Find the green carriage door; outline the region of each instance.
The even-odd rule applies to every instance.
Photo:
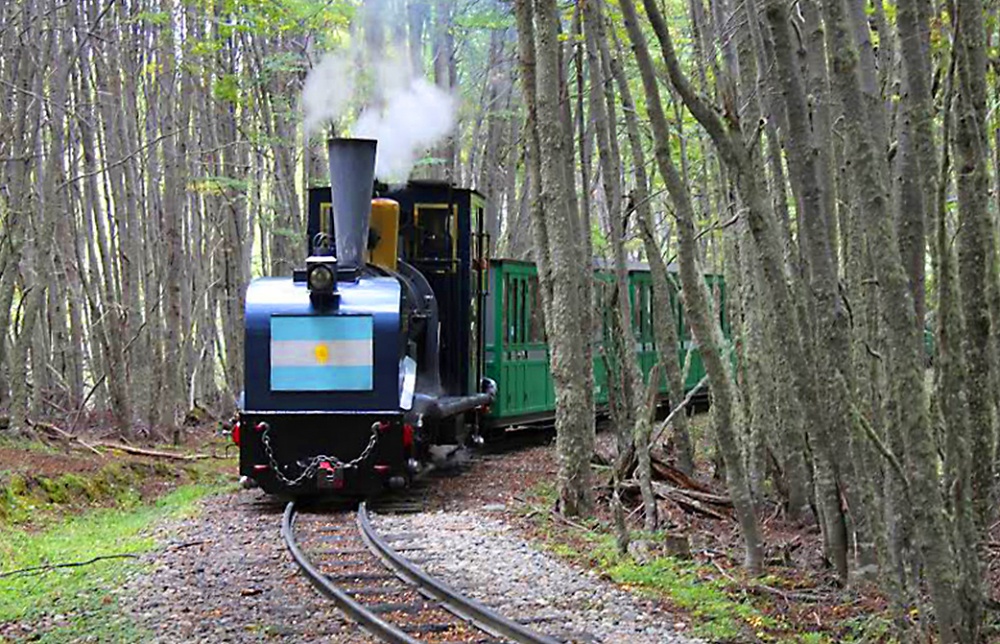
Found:
[[[522,280],[520,275],[509,270],[503,274],[503,311],[502,315],[503,327],[503,352],[502,371],[503,411],[504,415],[516,415],[520,413],[523,406],[524,380],[524,364],[521,358],[520,339],[523,335],[522,310]]]
[[[535,414],[552,408],[554,398],[548,372],[548,354],[545,337],[541,298],[536,275],[527,266],[522,270],[509,270],[504,276],[504,305],[503,315],[504,321],[503,404],[505,414],[516,415]]]
[[[526,288],[525,297],[526,309],[525,313],[526,333],[525,380],[527,388],[527,413],[535,413],[554,408],[554,398],[549,371],[549,355],[545,331],[541,294],[537,274],[528,274],[525,283]]]

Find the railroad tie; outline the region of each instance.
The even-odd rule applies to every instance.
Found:
[[[344,548],[342,549],[334,549],[322,551],[315,553],[320,556],[332,556],[346,554],[366,554],[370,552],[367,548]]]
[[[310,538],[318,541],[329,542],[350,542],[359,543],[358,537],[354,535],[326,534],[317,534],[319,535],[314,535]]]
[[[324,561],[324,566],[333,567],[350,567],[354,566],[358,567],[370,564],[370,561],[357,559],[352,560],[347,559],[340,560]]]
[[[368,581],[375,580],[397,580],[396,575],[389,573],[367,572],[361,572],[357,573],[333,574],[326,574],[326,577],[333,582],[346,582],[356,580],[364,580]]]
[[[348,590],[349,594],[354,596],[369,595],[400,595],[411,594],[416,591],[413,587],[407,586],[392,587],[378,586],[366,586]]]
[[[432,608],[437,607],[437,604],[424,601],[418,601],[416,602],[383,602],[370,604],[366,604],[365,607],[372,612],[379,613],[400,612],[413,614]]]
[[[442,633],[453,629],[462,624],[451,621],[450,623],[433,623],[411,624],[407,624],[400,626],[405,630],[409,632],[422,633]]]

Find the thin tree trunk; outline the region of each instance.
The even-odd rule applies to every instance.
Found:
[[[956,161],[959,214],[958,240],[959,276],[961,287],[961,302],[966,325],[963,346],[967,371],[966,390],[968,398],[972,455],[972,496],[977,524],[983,532],[988,528],[994,515],[994,452],[996,443],[991,374],[991,366],[994,360],[990,338],[991,324],[987,294],[995,286],[990,279],[994,258],[989,256],[992,244],[988,240],[995,235],[988,212],[989,186],[988,166],[989,150],[985,79],[986,69],[982,1],[961,0],[957,2],[956,51],[957,58],[956,77],[958,81],[956,124],[954,142]]]
[[[828,30],[834,85],[843,106],[848,137],[853,143],[853,178],[860,193],[866,232],[885,307],[892,314],[886,316],[886,336],[888,347],[888,368],[897,417],[908,442],[906,457],[910,491],[919,502],[913,504],[915,528],[942,641],[951,642],[961,639],[954,573],[954,564],[937,475],[937,459],[933,434],[929,420],[920,349],[920,337],[909,280],[903,265],[886,196],[885,173],[877,143],[884,134],[877,117],[873,118],[866,106],[874,100],[864,97],[858,66],[858,49],[850,34],[843,0],[824,0],[823,6]]]
[[[731,423],[733,395],[728,366],[722,355],[718,342],[717,317],[713,316],[704,288],[702,274],[698,267],[693,208],[688,192],[670,158],[670,140],[651,58],[638,22],[633,0],[622,0],[621,5],[626,26],[640,70],[647,101],[647,108],[654,135],[654,151],[659,169],[670,193],[674,205],[679,243],[680,272],[687,318],[699,343],[701,355],[708,373],[713,394],[715,432],[722,451],[730,491],[745,543],[745,566],[756,574],[763,568],[763,551],[759,528],[736,437]]]
[[[569,515],[588,514],[592,506],[591,476],[589,462],[593,450],[594,428],[592,388],[588,389],[586,373],[592,370],[586,362],[588,339],[578,332],[580,315],[590,305],[579,300],[584,290],[582,279],[590,280],[591,262],[583,257],[580,229],[572,185],[568,184],[567,161],[571,156],[560,105],[559,28],[554,0],[539,0],[532,4],[525,0],[519,0],[515,5],[517,15],[522,88],[528,104],[530,129],[536,138],[529,146],[529,163],[538,163],[538,170],[531,173],[540,178],[538,207],[531,208],[534,233],[535,260],[539,266],[547,333],[552,350],[551,367],[556,393],[557,452],[559,456],[558,488],[560,510]],[[541,202],[548,205],[543,217]]]
[[[679,405],[684,395],[684,380],[678,355],[677,323],[673,304],[675,298],[668,273],[655,232],[649,193],[645,153],[640,131],[638,118],[626,75],[617,58],[611,57],[611,68],[616,79],[621,99],[632,156],[635,186],[630,200],[637,214],[637,225],[643,244],[653,283],[653,329],[660,362],[666,375],[668,396],[671,406]],[[694,451],[688,430],[687,415],[677,413],[673,422],[673,436],[676,449],[678,468],[689,475],[694,472]]]
[[[624,415],[617,420],[624,425],[616,428],[619,452],[619,468],[626,466],[621,461],[628,451],[633,439],[635,421],[642,408],[642,376],[639,371],[633,327],[633,314],[624,244],[625,231],[621,205],[621,161],[614,124],[614,113],[609,109],[614,106],[611,79],[604,76],[600,44],[605,40],[603,17],[597,0],[583,0],[583,11],[588,67],[590,79],[590,115],[597,137],[602,183],[608,213],[609,239],[613,254],[615,282],[618,293],[616,310],[622,340],[619,385],[621,389]]]

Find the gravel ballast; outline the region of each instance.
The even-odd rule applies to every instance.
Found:
[[[173,644],[183,642],[335,642],[349,644],[376,641],[346,619],[330,602],[311,587],[294,564],[280,536],[281,504],[261,502],[260,493],[246,492],[206,498],[198,515],[161,525],[155,532],[163,546],[143,557],[148,567],[133,574],[116,594],[124,611],[154,638],[147,641]]]
[[[432,481],[420,494],[425,511],[415,514],[373,514],[376,529],[383,535],[411,535],[390,543],[431,574],[503,614],[562,641],[586,644],[692,644],[698,641],[682,633],[685,625],[652,600],[641,598],[536,548],[503,518],[519,493],[547,477],[552,467],[551,447],[543,446],[481,461],[460,476]],[[161,524],[154,531],[161,546],[143,557],[143,564],[115,593],[124,613],[157,642],[334,642],[348,644],[375,641],[309,585],[292,561],[279,532],[283,506],[255,490],[204,499],[197,514]],[[465,480],[477,480],[477,485],[462,485]]]
[[[409,515],[375,515],[373,522],[380,534],[406,536],[392,541],[391,545],[413,559],[426,571],[504,615],[560,640],[582,643],[663,644],[692,644],[698,641],[674,631],[675,620],[653,602],[639,598],[597,578],[594,573],[578,569],[533,547],[502,522],[481,512],[465,510],[458,512],[432,512]]]

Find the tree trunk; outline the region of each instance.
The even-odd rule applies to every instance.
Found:
[[[610,244],[614,261],[615,284],[618,292],[616,312],[622,340],[619,370],[624,415],[617,420],[624,425],[617,428],[619,454],[624,458],[633,439],[635,420],[643,413],[642,388],[642,375],[639,371],[633,322],[633,311],[625,252],[625,232],[622,211],[621,164],[613,106],[613,86],[610,78],[605,77],[600,44],[605,42],[603,19],[598,0],[583,0],[583,11],[587,57],[590,80],[590,115],[597,137],[602,183],[608,215]]]
[[[850,343],[846,316],[838,290],[838,280],[833,256],[834,240],[829,239],[826,222],[834,214],[824,212],[824,201],[816,162],[818,158],[810,129],[808,108],[805,89],[793,51],[791,30],[785,6],[776,0],[768,0],[767,16],[770,23],[777,70],[785,99],[784,103],[789,130],[786,138],[790,172],[799,189],[802,208],[799,214],[800,225],[805,229],[805,239],[808,249],[810,308],[815,317],[820,389],[826,392],[825,408],[829,418],[849,419],[848,387],[852,379],[850,368]],[[847,482],[855,477],[838,475],[838,455],[847,453],[846,432],[842,423],[832,426],[825,440],[817,441],[817,470],[827,540],[842,580],[846,581],[846,524],[840,508],[838,482],[845,488],[844,493],[850,501],[853,495]],[[854,519],[864,525],[864,515],[861,511]]]
[[[888,203],[884,168],[877,143],[886,133],[869,113],[868,104],[876,102],[862,93],[862,83],[858,68],[858,49],[849,32],[843,0],[824,0],[823,6],[829,35],[829,51],[833,69],[834,86],[842,102],[848,139],[853,142],[853,178],[860,194],[867,237],[886,310],[886,337],[888,348],[888,369],[896,412],[903,434],[909,440],[906,455],[910,492],[919,502],[913,504],[915,528],[942,641],[951,642],[961,640],[951,541],[945,521],[944,506],[937,478],[937,459],[933,434],[929,420],[920,349],[920,337],[909,280],[903,265]]]
[[[986,113],[986,65],[982,1],[962,0],[957,3],[956,77],[958,81],[956,123],[954,141],[959,211],[958,243],[960,298],[966,325],[963,346],[967,370],[966,389],[968,398],[972,455],[972,495],[978,529],[986,531],[995,513],[993,505],[995,432],[993,401],[991,389],[991,366],[994,360],[990,338],[991,324],[987,295],[993,286],[990,279],[994,258],[989,256],[990,246],[989,240],[994,234],[987,208],[989,196],[988,156],[989,146]]]
[[[569,515],[588,514],[592,506],[590,459],[593,450],[594,428],[592,388],[588,390],[586,373],[592,369],[586,362],[588,337],[578,332],[581,314],[589,304],[579,300],[584,290],[582,279],[591,279],[590,261],[582,257],[579,220],[579,213],[574,211],[573,185],[567,183],[567,160],[571,155],[560,106],[559,31],[558,16],[554,0],[539,0],[532,4],[525,0],[516,2],[523,93],[528,103],[529,127],[537,138],[528,148],[537,154],[538,171],[531,173],[540,177],[538,208],[532,208],[535,258],[538,263],[545,310],[546,329],[552,351],[551,368],[556,394],[557,452],[559,456],[558,488],[560,510]]]
[[[687,318],[699,343],[700,352],[710,379],[714,404],[713,422],[725,464],[728,484],[745,544],[745,566],[755,574],[763,568],[763,551],[758,524],[735,433],[731,424],[733,395],[729,369],[717,341],[717,317],[713,316],[705,291],[702,274],[698,267],[693,208],[687,190],[670,158],[670,140],[651,58],[637,19],[634,1],[622,0],[621,5],[626,26],[640,70],[647,101],[647,108],[654,135],[654,149],[658,167],[670,193],[674,205],[679,243],[680,272]]]
[[[653,283],[653,329],[660,362],[666,375],[669,403],[673,406],[679,405],[685,394],[683,374],[678,356],[679,344],[676,317],[674,311],[678,296],[671,283],[656,235],[649,195],[646,161],[636,110],[626,76],[617,58],[611,58],[611,67],[619,89],[632,156],[635,185],[630,201],[638,216],[637,225],[643,244]],[[694,451],[689,434],[686,414],[676,414],[673,423],[673,436],[676,452],[678,469],[689,475],[694,472]]]

